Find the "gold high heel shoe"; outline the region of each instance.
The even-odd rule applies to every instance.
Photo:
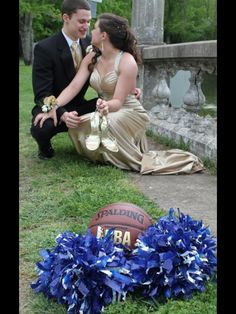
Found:
[[[99,148],[100,142],[100,132],[99,128],[100,118],[99,113],[100,112],[96,111],[92,113],[91,114],[90,119],[91,131],[90,135],[85,139],[85,144],[88,150],[94,151]]]
[[[100,130],[101,128],[101,141],[104,147],[108,150],[112,152],[118,152],[119,150],[116,140],[117,139],[112,138],[108,136],[108,122],[106,114],[101,117]]]

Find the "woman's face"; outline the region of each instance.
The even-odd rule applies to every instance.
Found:
[[[100,48],[102,39],[102,33],[99,27],[99,21],[97,21],[94,26],[94,28],[91,33],[92,34],[92,38],[91,41],[92,45],[93,45],[98,48]]]

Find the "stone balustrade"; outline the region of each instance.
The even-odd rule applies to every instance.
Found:
[[[201,86],[203,80],[202,73],[217,74],[216,40],[206,41],[167,45],[163,45],[141,46],[143,63],[140,67],[137,85],[142,89],[142,103],[149,113],[151,121],[150,128],[153,132],[174,140],[178,143],[183,142],[189,146],[192,152],[203,158],[207,158],[216,162],[217,156],[217,142],[216,135],[217,123],[216,118],[212,118],[211,116],[201,117],[197,114],[202,106],[205,102],[205,97],[202,91]],[[191,72],[189,87],[183,98],[183,105],[179,108],[172,107],[169,100],[171,95],[170,81],[176,74],[180,70],[187,70]]]
[[[190,82],[190,86],[185,95],[183,101],[184,107],[187,111],[198,112],[201,107],[205,102],[205,97],[201,89],[202,79],[202,75],[205,71],[210,74],[217,74],[216,51],[216,40],[208,41],[166,45],[158,45],[141,47],[143,63],[139,70],[138,84],[143,90],[143,100],[147,109],[151,109],[156,104],[164,103],[167,104],[170,97],[171,91],[169,90],[170,80],[180,70],[189,70],[191,73]]]
[[[191,151],[201,157],[210,159],[216,162],[217,150],[216,140],[217,120],[209,115],[205,117],[199,117],[198,112],[205,103],[206,99],[202,89],[203,73],[217,75],[217,42],[216,40],[171,44],[166,45],[163,41],[164,29],[164,10],[165,0],[132,0],[132,20],[131,27],[135,34],[141,49],[143,64],[139,66],[139,71],[137,85],[142,91],[142,104],[149,113],[151,122],[150,129],[158,135],[168,137],[178,143],[183,142],[188,145]],[[186,71],[190,71],[189,86],[184,92],[180,107],[172,106],[170,99],[173,98],[171,83],[180,70]]]

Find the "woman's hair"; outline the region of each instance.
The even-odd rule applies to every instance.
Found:
[[[69,16],[70,16],[78,10],[89,10],[90,12],[91,8],[90,5],[87,0],[65,0],[62,2],[61,9],[61,15],[66,14]]]
[[[101,31],[101,32],[105,32],[108,34],[110,41],[114,47],[123,51],[128,52],[133,56],[137,63],[141,63],[140,49],[137,46],[137,41],[128,24],[128,20],[122,17],[115,15],[111,13],[104,13],[98,17],[98,25]],[[92,59],[92,65],[95,64],[100,53],[95,48],[96,55]]]

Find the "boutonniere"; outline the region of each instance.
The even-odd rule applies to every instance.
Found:
[[[46,97],[43,99],[43,103],[42,110],[44,112],[48,112],[53,109],[53,107],[57,105],[57,102],[55,96],[51,95],[51,96]]]
[[[87,54],[93,51],[93,47],[94,46],[91,45],[87,46],[86,50],[86,54]]]

